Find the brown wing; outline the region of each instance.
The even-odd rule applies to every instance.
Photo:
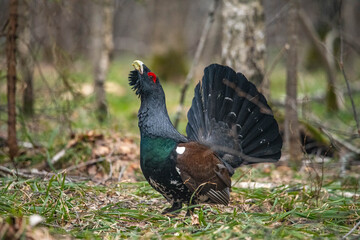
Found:
[[[212,200],[212,202],[221,204],[228,205],[230,197],[230,193],[231,181],[229,173],[227,169],[211,149],[196,142],[191,142],[187,143],[182,143],[178,145],[176,149],[177,155],[177,160],[176,167],[184,183],[191,191],[195,192],[199,199],[203,194]]]

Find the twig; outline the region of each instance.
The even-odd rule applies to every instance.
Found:
[[[213,22],[214,22],[214,18],[215,12],[219,4],[219,0],[214,0],[212,5],[210,8],[207,20],[206,19],[205,25],[202,32],[199,43],[197,47],[193,61],[190,69],[187,75],[185,80],[184,85],[181,91],[181,95],[180,99],[179,106],[176,113],[174,126],[177,128],[179,123],[180,117],[182,111],[185,98],[185,95],[191,80],[193,77],[196,67],[198,63],[204,47],[208,34]]]
[[[44,177],[51,177],[58,174],[53,173],[44,171],[40,171],[36,169],[29,170],[23,169],[17,169],[17,171],[13,170],[15,169],[11,169],[1,166],[0,167],[0,171],[4,172],[8,174],[11,174],[15,176],[19,176],[25,178]],[[81,181],[89,179],[76,176],[66,176],[66,180],[69,181],[74,181],[74,179]],[[2,174],[0,174],[0,175],[4,175]]]
[[[8,27],[9,23],[9,19],[6,19],[6,20],[2,27],[1,28],[0,33],[5,35],[6,37],[6,28]]]
[[[327,74],[328,88],[327,93],[329,97],[334,94],[336,101],[333,103],[336,105],[332,106],[327,98],[327,106],[328,110],[335,110],[335,111],[339,109],[338,98],[336,91],[335,92],[336,76],[335,67],[331,63],[331,59],[328,57],[334,53],[329,53],[323,43],[320,39],[315,29],[304,10],[300,9],[298,12],[298,18],[304,29],[306,34],[309,38],[313,44],[316,50],[319,54],[324,65]]]
[[[356,124],[358,134],[360,137],[360,128],[359,121],[356,110],[354,101],[352,95],[351,90],[347,76],[344,68],[343,61],[343,40],[342,19],[341,12],[342,0],[340,2],[340,6],[339,15],[340,15],[339,19],[339,23],[340,41],[340,60],[339,65],[345,81],[347,88],[347,89],[352,106],[353,113]]]
[[[356,228],[360,226],[360,220],[347,234],[342,237],[342,239],[346,239],[352,232],[356,230]]]
[[[308,97],[305,99],[298,98],[297,101],[298,104],[302,104],[308,102],[322,102],[326,99],[326,95],[325,95],[321,93],[316,93],[312,96]],[[284,107],[285,105],[285,101],[273,99],[272,98],[271,103],[274,105],[280,107]],[[352,86],[352,93],[353,95],[358,94],[360,93],[360,86]],[[347,93],[347,89],[346,89],[338,91],[342,95],[343,95]]]
[[[53,165],[57,162],[65,155],[66,151],[68,148],[65,148],[63,149],[57,153],[52,157],[50,161]]]
[[[118,177],[118,181],[119,183],[122,177],[124,172],[125,172],[126,166],[122,166]]]
[[[0,166],[0,171],[2,171],[6,173],[11,174],[15,176],[22,176],[20,177],[28,178],[29,176],[29,175],[21,173],[19,169],[17,169],[17,171],[13,169],[5,168],[7,167]]]
[[[267,81],[268,83],[269,78],[274,70],[276,66],[281,59],[284,54],[284,53],[286,49],[287,45],[284,45],[277,55],[276,55],[269,68],[268,70],[267,68],[263,78],[262,84],[263,86]],[[269,97],[270,95],[270,89],[268,89],[266,90],[269,91],[264,94]],[[259,88],[264,89],[262,85],[261,87]]]
[[[260,112],[264,114],[267,114],[272,116],[273,114],[270,108],[261,102],[260,103],[258,95],[254,96],[251,95],[246,92],[245,92],[238,87],[236,85],[234,82],[231,82],[227,79],[223,79],[223,83],[234,90],[237,94],[239,96],[247,99],[247,100],[260,108]]]
[[[72,166],[65,169],[60,172],[61,173],[65,172],[69,172],[76,169],[80,168],[96,163],[102,162],[106,160],[106,158],[105,157],[101,157],[99,158],[90,160],[86,162],[78,164],[79,165]]]
[[[348,34],[342,32],[342,35],[343,41],[347,43],[347,45],[348,45],[359,54],[360,54],[360,45],[355,38]]]
[[[360,129],[359,120],[358,118],[356,109],[355,104],[353,99],[351,90],[345,70],[343,66],[343,62],[340,62],[340,66],[342,74],[343,74],[344,79],[346,83],[347,89],[352,106],[353,113],[356,124],[358,134],[360,137]]]
[[[321,127],[320,129],[324,134],[328,136],[330,140],[333,144],[335,147],[339,145],[340,145],[350,151],[356,154],[360,155],[360,149],[357,147],[344,140],[341,139],[335,135],[330,134],[330,132]]]
[[[275,16],[266,23],[266,27],[270,26],[273,22],[277,20],[281,17],[282,17],[283,13],[287,13],[289,8],[290,7],[289,2],[287,2],[279,9],[281,10],[278,10]]]

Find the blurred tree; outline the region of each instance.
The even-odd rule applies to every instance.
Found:
[[[202,32],[197,49],[196,50],[194,58],[190,69],[187,75],[183,86],[181,92],[180,100],[178,109],[176,113],[174,124],[175,128],[177,128],[180,120],[180,117],[185,99],[186,92],[192,79],[194,75],[195,69],[197,65],[198,64],[204,48],[206,40],[207,40],[212,24],[213,26],[214,19],[214,15],[215,17],[219,4],[220,6],[220,1],[218,0],[214,0],[211,6],[210,7],[208,16],[204,26]]]
[[[18,151],[18,148],[16,136],[16,78],[16,48],[17,50],[16,41],[16,34],[18,23],[18,0],[11,0],[9,3],[9,16],[7,33],[6,46],[7,68],[7,90],[8,112],[8,143],[10,158],[14,159]]]
[[[19,5],[19,13],[22,13],[19,17],[18,41],[19,63],[19,68],[24,85],[23,96],[23,105],[22,107],[24,116],[32,116],[34,112],[34,106],[33,83],[33,75],[34,67],[33,58],[30,52],[31,40],[31,35],[30,28],[31,20],[30,11],[29,0],[22,0]]]
[[[113,29],[113,0],[108,0],[100,2],[94,4],[92,19],[93,28],[93,47],[94,55],[93,53],[94,69],[94,88],[96,100],[97,110],[97,117],[100,122],[104,121],[107,116],[108,112],[106,97],[105,86],[105,82],[110,62],[110,55],[113,49],[113,37],[112,33]]]
[[[186,27],[184,23],[184,18],[188,16],[189,9],[191,5],[191,0],[176,1],[158,0],[153,0],[151,19],[153,23],[152,27],[151,42],[152,52],[154,53],[150,64],[151,69],[157,72],[160,78],[164,80],[180,80],[185,76],[187,71],[186,40]]]
[[[222,51],[222,62],[238,71],[242,72],[248,79],[260,87],[264,78],[264,59],[265,55],[264,12],[261,0],[252,1],[248,0],[224,0],[222,14],[223,12],[223,28]],[[264,89],[258,89],[263,92],[268,92]],[[267,88],[269,86],[261,86]]]
[[[346,70],[349,74],[349,79],[356,79],[356,55],[360,53],[360,43],[359,45],[360,31],[359,25],[360,19],[360,1],[356,0],[349,0],[343,1],[342,8],[342,15],[344,20],[343,27],[344,25],[343,34],[343,39],[345,44],[344,55],[345,64],[344,66]]]
[[[152,13],[150,17],[153,24],[151,39],[152,49],[154,53],[159,54],[165,54],[168,50],[177,51],[184,53],[186,48],[185,43],[185,30],[184,19],[187,15],[191,2],[190,0],[175,1],[161,0],[152,0],[151,11]]]
[[[301,10],[299,12],[299,20],[303,27],[304,31],[314,45],[317,52],[326,70],[327,76],[327,80],[328,86],[326,92],[326,101],[327,111],[331,112],[339,110],[340,101],[338,95],[339,95],[336,91],[336,73],[334,57],[334,42],[337,36],[336,30],[332,30],[327,33],[324,42],[322,42],[317,33],[315,29],[305,11]]]
[[[285,114],[285,145],[289,151],[290,155],[290,164],[296,168],[300,168],[301,164],[302,154],[300,141],[300,135],[298,117],[297,108],[298,110],[297,101],[297,80],[298,74],[297,70],[298,66],[298,52],[297,48],[298,40],[298,4],[297,0],[290,0],[290,6],[288,12],[287,26],[288,34],[288,41],[286,49],[287,56],[286,57],[286,66],[287,70],[286,91]]]

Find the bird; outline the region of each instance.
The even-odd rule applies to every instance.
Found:
[[[138,125],[140,132],[140,167],[148,183],[157,191],[162,194],[171,205],[161,213],[166,214],[179,214],[184,204],[190,206],[197,204],[217,204],[228,205],[230,201],[231,177],[237,168],[243,165],[267,162],[275,162],[280,159],[283,141],[279,131],[278,124],[266,99],[257,89],[242,73],[236,73],[232,68],[215,63],[206,67],[201,81],[196,85],[191,106],[187,114],[188,122],[186,128],[186,136],[178,132],[169,118],[165,100],[165,94],[158,77],[140,60],[133,61],[134,70],[129,73],[129,84],[141,101],[138,113]],[[195,209],[188,207],[187,215],[191,215]]]

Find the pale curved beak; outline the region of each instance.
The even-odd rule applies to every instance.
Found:
[[[140,72],[140,74],[143,74],[143,62],[139,60],[135,60],[132,64],[132,65],[136,70]]]

